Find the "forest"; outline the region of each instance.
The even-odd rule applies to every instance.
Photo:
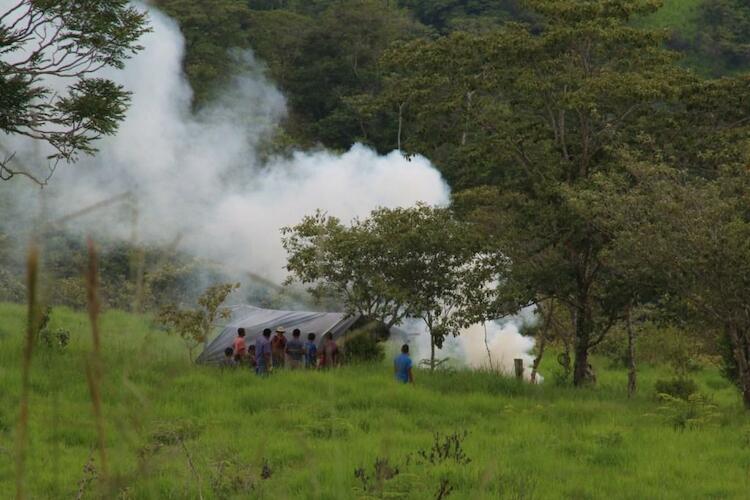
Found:
[[[741,0],[290,0],[4,1],[0,1],[0,448],[0,485],[22,498],[633,498],[745,498],[750,485],[750,5]],[[335,372],[281,372],[257,385],[251,375],[193,363],[235,303],[274,309],[345,312],[372,321],[341,342],[344,356]],[[394,328],[414,332],[415,387],[393,386],[391,362],[399,347],[383,333]],[[526,339],[532,347],[502,360],[501,338]],[[231,427],[276,425],[280,427],[233,442]],[[512,377],[513,358],[528,356],[524,383]],[[483,360],[473,364],[460,352],[472,341]],[[484,325],[483,339],[466,334],[475,325]],[[516,328],[505,338],[486,328]]]

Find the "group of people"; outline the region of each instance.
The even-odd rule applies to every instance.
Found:
[[[301,340],[301,332],[298,328],[293,330],[291,339],[287,339],[285,335],[286,331],[283,326],[278,326],[271,339],[272,330],[267,328],[256,339],[253,345],[248,346],[245,339],[246,333],[245,328],[238,328],[232,347],[226,347],[222,366],[227,367],[247,366],[257,374],[263,376],[275,369],[287,367],[291,369],[324,369],[336,366],[339,362],[339,348],[330,332],[324,335],[320,348],[315,343],[316,333],[308,333],[306,342]]]
[[[287,367],[291,369],[325,369],[337,366],[339,362],[339,348],[330,331],[324,335],[320,348],[315,343],[316,333],[308,333],[306,342],[301,341],[301,332],[298,328],[293,330],[291,339],[287,339],[285,335],[286,331],[284,327],[278,326],[272,339],[272,330],[267,328],[256,339],[254,345],[248,346],[245,339],[246,333],[245,328],[238,328],[232,347],[226,347],[222,367],[234,367],[247,366],[260,376],[267,376],[272,370]],[[413,383],[412,362],[410,357],[408,344],[404,344],[399,355],[394,360],[394,376],[400,383]]]

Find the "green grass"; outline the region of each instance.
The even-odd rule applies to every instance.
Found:
[[[693,38],[697,33],[698,25],[699,7],[706,0],[664,0],[662,8],[653,14],[647,17],[643,22],[648,26],[656,28],[666,28],[680,32],[687,38]]]
[[[328,373],[280,373],[262,381],[246,371],[227,372],[191,365],[180,341],[153,328],[147,319],[113,311],[102,316],[104,371],[102,387],[110,478],[89,489],[86,498],[199,498],[256,498],[434,498],[443,480],[454,489],[448,498],[572,498],[747,498],[750,490],[750,419],[739,405],[737,394],[712,368],[695,375],[703,391],[713,396],[719,408],[715,419],[698,430],[675,431],[661,414],[653,393],[654,380],[668,376],[661,368],[644,368],[638,397],[629,402],[624,394],[625,372],[600,368],[600,385],[594,389],[575,389],[550,383],[534,387],[486,373],[417,373],[413,388],[393,383],[387,366],[349,367]],[[65,353],[53,353],[39,347],[33,360],[29,456],[27,484],[30,498],[74,498],[87,461],[96,444],[96,433],[84,370],[90,335],[85,315],[58,308],[53,314],[51,326],[70,328],[73,340]],[[20,395],[20,353],[25,311],[20,306],[0,305],[0,491],[10,497],[15,485],[14,438]],[[418,451],[431,449],[435,432],[445,434],[469,432],[460,446],[471,462],[420,463]],[[386,458],[400,473],[365,493],[353,471],[363,466],[371,478],[376,458]],[[271,477],[262,480],[264,465]]]

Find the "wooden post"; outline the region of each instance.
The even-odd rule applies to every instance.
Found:
[[[518,380],[522,380],[524,370],[523,361],[524,360],[516,358],[518,359],[514,359],[514,361],[515,375]]]

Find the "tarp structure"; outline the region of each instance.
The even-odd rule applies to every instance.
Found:
[[[302,334],[300,339],[305,340],[308,333],[316,333],[316,343],[320,342],[324,334],[331,332],[335,340],[340,337],[359,319],[358,315],[349,316],[345,313],[331,312],[318,312],[288,311],[264,309],[248,305],[239,305],[229,307],[231,314],[221,333],[209,343],[205,350],[199,356],[195,362],[209,364],[219,363],[224,356],[224,349],[232,346],[238,328],[243,327],[246,332],[246,341],[248,346],[254,344],[256,338],[266,328],[274,329],[279,326],[283,326],[286,330],[287,339],[291,338],[292,330],[299,328]]]

